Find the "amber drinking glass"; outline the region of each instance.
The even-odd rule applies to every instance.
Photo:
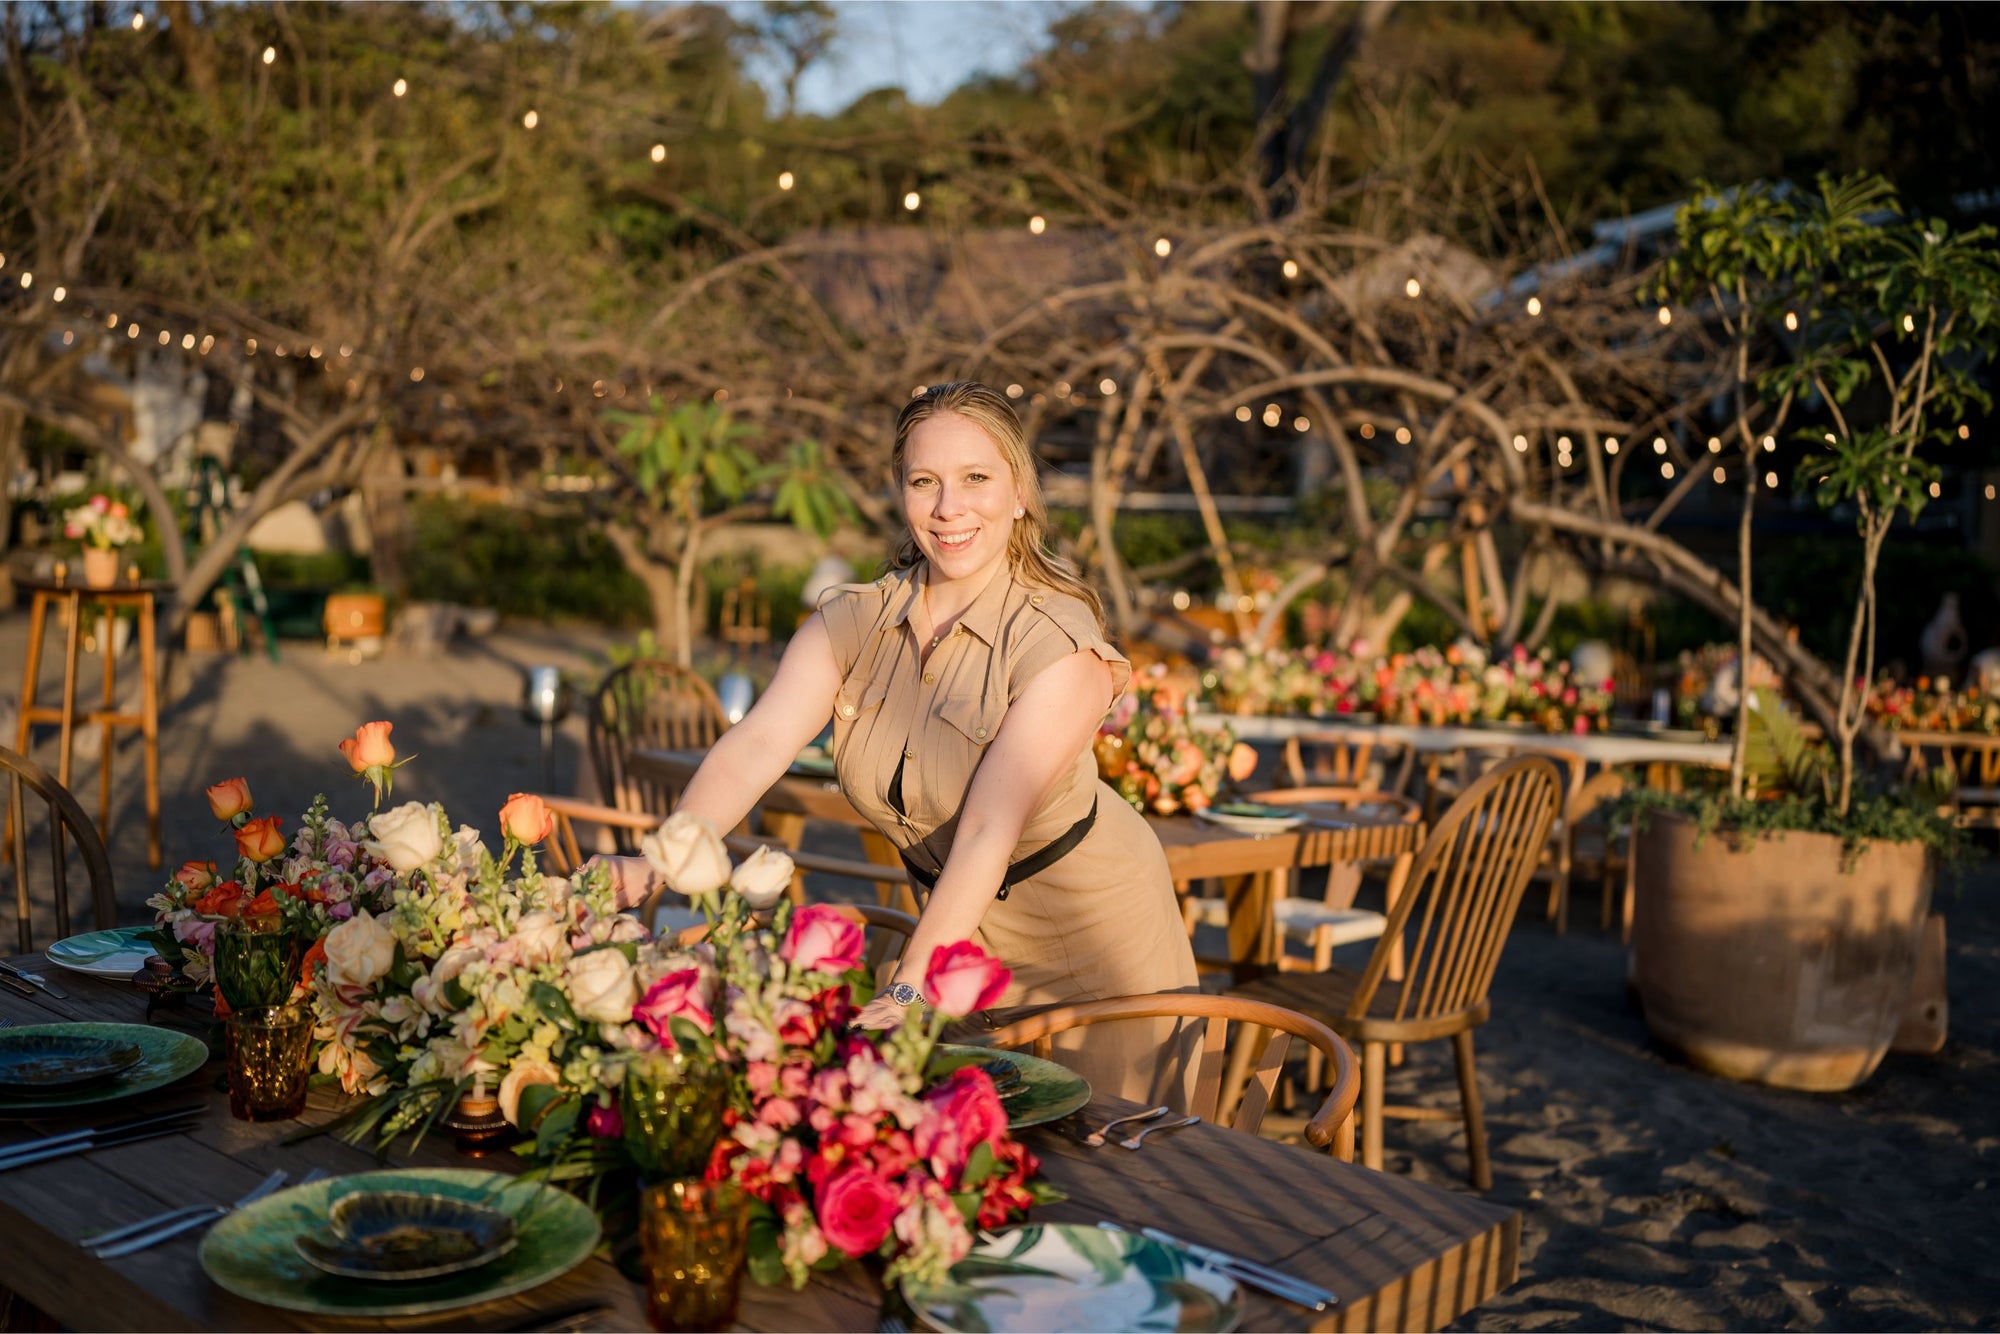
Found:
[[[707,1165],[709,1154],[723,1132],[722,1116],[727,1104],[726,1074],[713,1062],[671,1047],[637,1057],[627,1067],[620,1103],[626,1148],[646,1182],[701,1175]]]
[[[655,1331],[710,1331],[728,1328],[734,1321],[746,1258],[749,1217],[748,1197],[730,1182],[710,1183],[685,1177],[646,1188],[641,1206],[641,1241],[649,1323]]]
[[[303,952],[299,939],[277,915],[239,917],[216,924],[214,964],[216,985],[231,1010],[286,1005],[298,978]]]
[[[306,1006],[249,1007],[232,1011],[227,1020],[229,1101],[235,1118],[258,1122],[296,1118],[303,1110],[306,1098],[313,1016]]]

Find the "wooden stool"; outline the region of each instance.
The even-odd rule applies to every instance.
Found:
[[[148,826],[148,865],[156,869],[161,866],[155,594],[171,585],[158,581],[122,580],[108,587],[95,588],[61,579],[19,578],[17,587],[34,593],[15,749],[29,755],[33,723],[57,723],[61,729],[57,779],[66,788],[70,786],[73,734],[78,723],[98,725],[102,738],[98,823],[100,831],[109,841],[114,727],[137,727],[142,734]],[[103,635],[104,681],[101,709],[78,711],[77,674],[85,606],[102,609],[107,618],[124,606],[137,609],[141,679],[141,707],[137,714],[120,712],[115,709],[116,661],[111,633]],[[61,707],[35,704],[47,616],[51,606],[63,606],[67,619]]]

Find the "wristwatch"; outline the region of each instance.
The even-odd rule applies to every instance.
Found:
[[[907,1007],[921,999],[921,992],[909,983],[897,982],[888,987],[884,994],[897,1005]]]

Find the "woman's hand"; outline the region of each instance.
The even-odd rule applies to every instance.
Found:
[[[852,1017],[850,1027],[866,1030],[884,1030],[898,1027],[903,1023],[907,1007],[897,1003],[884,992],[878,995]]]
[[[602,867],[610,872],[616,892],[618,907],[622,910],[630,910],[638,906],[659,887],[657,877],[650,864],[642,857],[594,855],[585,862],[582,871]]]

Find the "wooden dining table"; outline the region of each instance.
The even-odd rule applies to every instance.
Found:
[[[1186,894],[1196,881],[1219,880],[1229,907],[1229,962],[1240,977],[1273,965],[1283,945],[1273,922],[1272,904],[1293,871],[1342,863],[1381,861],[1391,864],[1390,881],[1395,884],[1419,847],[1424,830],[1394,809],[1374,809],[1364,800],[1347,812],[1315,807],[1312,822],[1275,833],[1250,833],[1185,814],[1145,817],[1164,849],[1177,892]],[[893,846],[851,805],[834,777],[793,770],[771,787],[759,803],[765,832],[797,850],[807,820],[821,820],[858,829],[870,862],[887,866],[900,866]],[[706,754],[699,750],[639,749],[628,762],[633,773],[675,792],[685,787]]]
[[[425,1317],[335,1321],[250,1302],[214,1285],[198,1262],[199,1230],[120,1259],[97,1261],[76,1240],[183,1204],[231,1202],[280,1167],[296,1180],[315,1167],[339,1175],[385,1166],[477,1167],[512,1173],[525,1166],[509,1152],[469,1160],[438,1135],[388,1161],[326,1135],[297,1138],[300,1129],[329,1122],[355,1105],[332,1088],[314,1091],[302,1121],[257,1124],[232,1119],[214,1061],[179,1084],[83,1115],[53,1112],[30,1120],[0,1119],[0,1147],[126,1115],[190,1105],[202,1109],[194,1131],[0,1172],[0,1282],[71,1328],[97,1330],[442,1329],[537,1329],[584,1308],[604,1308],[585,1328],[645,1329],[642,1292],[600,1252],[566,1274],[518,1296]],[[1070,1121],[1023,1130],[1021,1137],[1067,1200],[1035,1210],[1036,1220],[1150,1226],[1283,1269],[1336,1291],[1341,1303],[1321,1314],[1245,1289],[1242,1329],[1434,1330],[1516,1280],[1520,1215],[1503,1206],[1335,1160],[1325,1154],[1204,1124],[1148,1141],[1141,1150],[1084,1147],[1072,1132],[1075,1123],[1098,1124],[1133,1107],[1101,1096]],[[745,1285],[736,1327],[756,1331],[877,1329],[881,1293],[859,1265],[814,1278],[803,1291]],[[146,1022],[146,996],[129,984],[66,973],[37,955],[9,961],[57,981],[67,1001],[0,988],[0,1019],[15,1025],[76,1022]]]

